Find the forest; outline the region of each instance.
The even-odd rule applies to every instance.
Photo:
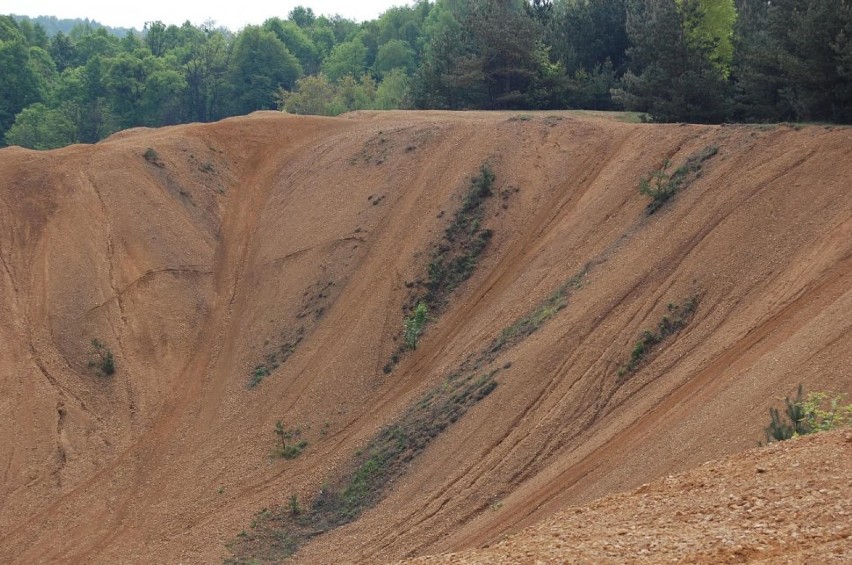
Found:
[[[0,140],[7,144],[46,150],[74,143],[92,143],[129,127],[213,121],[262,109],[281,109],[292,113],[330,115],[361,109],[496,109],[505,110],[568,109],[627,110],[655,122],[815,122],[852,123],[852,0],[420,0],[408,6],[390,8],[376,19],[360,23],[337,16],[316,15],[310,8],[296,7],[284,18],[275,17],[235,32],[212,24],[178,26],[149,21],[141,32],[120,33],[85,22],[64,34],[25,18],[0,15]]]

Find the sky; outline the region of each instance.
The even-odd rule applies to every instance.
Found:
[[[181,24],[187,20],[197,25],[211,19],[217,24],[235,31],[249,24],[260,24],[269,17],[285,18],[293,7],[300,5],[312,8],[316,15],[338,15],[359,21],[373,19],[392,6],[409,5],[409,0],[232,0],[224,2],[189,0],[132,0],[128,1],[104,0],[0,0],[0,14],[14,14],[34,17],[42,15],[60,18],[88,18],[113,27],[129,27],[141,30],[145,22],[159,20],[167,24]]]

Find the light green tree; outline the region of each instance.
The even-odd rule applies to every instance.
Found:
[[[67,109],[51,109],[40,102],[29,106],[17,115],[14,123],[4,137],[9,145],[18,145],[29,148],[42,150],[58,148],[76,142],[76,125],[70,117]]]
[[[323,72],[331,82],[336,82],[347,75],[355,77],[361,76],[366,68],[366,62],[367,50],[360,38],[358,38],[345,42],[335,46],[322,66]]]

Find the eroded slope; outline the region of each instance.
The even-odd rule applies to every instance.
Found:
[[[259,509],[311,497],[341,473],[373,435],[581,272],[582,284],[538,330],[487,357],[483,371],[499,368],[496,389],[433,440],[380,501],[350,524],[317,537],[296,555],[305,562],[378,561],[478,546],[552,513],[754,445],[761,436],[767,407],[802,382],[809,388],[849,391],[852,368],[852,202],[849,130],[633,125],[595,116],[395,112],[322,119],[263,113],[213,124],[125,132],[100,144],[39,153],[12,148],[0,151],[0,314],[7,322],[0,326],[0,419],[3,423],[0,556],[3,561],[210,562],[227,555],[224,544],[249,526]],[[405,311],[471,178],[487,161],[495,172],[495,198],[483,223],[493,233],[470,278],[451,294],[446,307],[390,374],[382,369],[399,347]],[[650,217],[638,180],[668,159],[677,164],[712,144],[720,149],[688,186]],[[644,329],[656,328],[668,306],[699,299],[685,327],[655,348],[627,378],[618,373]],[[302,430],[309,447],[295,460],[270,459],[277,419]],[[115,352],[117,374],[107,378],[90,365],[94,338]]]

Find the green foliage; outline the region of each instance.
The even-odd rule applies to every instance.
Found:
[[[568,280],[549,296],[532,311],[517,320],[511,325],[503,329],[499,337],[494,339],[489,349],[491,353],[496,353],[508,345],[516,343],[535,332],[546,322],[567,306],[570,293],[581,288],[588,270],[588,266],[579,273]]]
[[[391,39],[379,47],[373,67],[373,70],[382,77],[395,70],[402,70],[403,73],[409,73],[414,70],[415,62],[415,53],[411,48],[407,42],[399,39]]]
[[[357,79],[349,74],[333,84],[322,74],[302,78],[297,82],[294,90],[279,89],[277,96],[279,109],[296,114],[335,116],[344,112],[366,109],[394,109],[402,107],[406,104],[408,79],[401,70],[395,69],[387,74],[378,86],[370,76],[366,74]]]
[[[418,338],[428,320],[426,315],[428,311],[440,312],[453,291],[471,276],[477,265],[479,256],[483,253],[493,235],[492,230],[483,228],[482,224],[485,218],[486,202],[493,194],[495,175],[489,164],[483,163],[478,174],[473,177],[463,201],[433,252],[427,270],[427,281],[417,281],[425,290],[413,299],[414,307],[404,323],[403,344],[383,368],[384,373],[390,373],[406,349],[414,349]]]
[[[737,11],[734,0],[700,0],[697,4],[697,10],[689,11],[685,5],[696,0],[679,0],[681,11],[686,11],[695,21],[689,23],[689,35],[688,40],[691,46],[697,46],[702,49],[707,49],[709,60],[726,79],[730,74],[733,54],[733,31],[737,16]]]
[[[636,371],[653,348],[664,341],[669,337],[678,333],[689,323],[698,305],[698,298],[693,296],[680,305],[671,303],[667,305],[667,315],[660,320],[655,331],[646,330],[642,332],[639,339],[635,344],[630,354],[628,361],[621,365],[617,373],[617,381],[620,383],[625,381],[629,375]]]
[[[41,101],[44,96],[44,87],[43,80],[34,66],[30,51],[24,38],[20,35],[14,39],[0,40],[0,74],[3,78],[3,86],[0,90],[0,132],[5,133],[14,123],[17,115],[29,105]]]
[[[294,114],[317,115],[332,115],[332,105],[335,95],[335,89],[323,74],[304,77],[297,81],[295,90],[291,91],[279,88],[278,97],[278,107]]]
[[[292,494],[289,500],[289,507],[291,516],[297,517],[302,514],[302,509],[295,494]]]
[[[425,284],[427,291],[423,299],[432,309],[440,309],[448,297],[459,285],[470,277],[476,266],[478,258],[485,249],[493,234],[491,230],[481,227],[484,220],[486,199],[493,195],[492,189],[495,179],[494,171],[486,163],[480,166],[479,174],[471,179],[469,188],[460,208],[455,214],[451,223],[445,230],[442,241],[433,253],[428,269],[428,279]]]
[[[277,18],[272,18],[265,21],[262,27],[271,31],[275,34],[293,55],[297,58],[305,73],[310,75],[317,74],[321,68],[322,58],[320,50],[308,34],[295,21],[283,21]]]
[[[538,56],[537,27],[521,2],[508,2],[497,0],[473,0],[465,3],[439,2],[431,12],[425,26],[426,45],[422,63],[418,70],[413,89],[414,105],[419,108],[435,107],[456,109],[477,108],[501,109],[506,108],[523,108],[529,105],[528,92],[540,70],[537,65],[548,62]]]
[[[46,148],[73,142],[93,143],[122,128],[214,120],[279,105],[291,112],[330,115],[358,109],[428,108],[539,109],[623,109],[648,114],[654,121],[852,121],[852,7],[847,0],[596,0],[439,0],[388,9],[376,20],[359,23],[343,18],[318,16],[304,6],[292,10],[287,19],[273,18],[235,33],[209,25],[146,23],[144,33],[105,29],[91,21],[67,22],[49,18],[0,17],[0,139]],[[12,132],[17,116],[34,104],[44,104],[26,115]],[[317,80],[296,83],[303,75]]]
[[[254,388],[258,386],[265,378],[271,374],[271,369],[264,364],[260,364],[254,368],[249,379],[248,388]]]
[[[115,361],[113,352],[97,339],[93,338],[91,341],[92,350],[90,352],[88,366],[92,368],[97,368],[100,373],[104,376],[112,376],[116,371]]]
[[[718,154],[718,146],[710,145],[695,154],[688,157],[685,163],[670,173],[668,171],[670,167],[670,163],[667,159],[661,168],[640,181],[639,192],[652,199],[647,208],[649,214],[652,214],[658,210],[679,191],[686,187],[702,168],[703,162]]]
[[[397,421],[381,429],[356,456],[344,474],[336,478],[333,483],[324,485],[308,508],[301,508],[295,496],[291,496],[287,507],[274,512],[264,509],[256,518],[252,525],[252,533],[241,536],[230,546],[237,556],[230,562],[243,563],[249,559],[269,556],[282,557],[285,545],[290,556],[296,550],[299,544],[317,534],[353,521],[366,509],[376,504],[395,481],[399,479],[412,461],[439,435],[477,403],[487,397],[498,386],[495,377],[496,371],[484,374],[454,374],[433,388],[407,409]]]
[[[591,72],[595,67],[609,63],[620,76],[627,64],[626,52],[630,44],[627,36],[626,25],[626,0],[610,0],[606,2],[568,1],[558,1],[554,3],[552,15],[544,29],[545,42],[552,47],[554,58],[561,62],[570,76],[579,71]]]
[[[716,49],[718,43],[708,43],[701,41],[709,34],[702,2],[694,0],[628,0],[626,27],[631,46],[628,50],[631,68],[623,77],[621,88],[614,91],[614,98],[628,110],[648,113],[655,121],[666,122],[681,121],[704,122],[719,122],[726,114],[726,65],[722,56]]]
[[[843,0],[785,0],[771,3],[748,0],[743,1],[735,38],[735,75],[738,80],[734,117],[739,120],[806,121],[836,121],[852,124],[852,5]]]
[[[58,148],[71,144],[76,140],[76,128],[69,114],[70,108],[60,108],[52,109],[40,103],[36,103],[29,106],[16,116],[15,121],[6,134],[5,139],[7,144],[42,150]]]
[[[272,109],[276,108],[275,93],[280,88],[292,89],[303,72],[301,64],[274,33],[255,26],[246,26],[235,41],[228,75],[233,94],[232,113],[246,113],[259,109]]]
[[[795,437],[823,431],[828,431],[841,427],[852,425],[852,404],[843,404],[846,395],[826,392],[811,392],[804,398],[804,388],[801,383],[798,387],[796,396],[792,401],[789,397],[785,397],[785,411],[783,417],[778,409],[774,407],[770,407],[770,422],[764,431],[767,442],[782,441]]]
[[[407,74],[400,68],[396,68],[388,72],[384,73],[384,77],[377,87],[373,108],[380,110],[402,109],[408,107],[409,79]]]
[[[304,449],[308,446],[308,442],[300,437],[302,433],[300,429],[285,429],[283,422],[279,420],[275,423],[274,433],[278,438],[281,445],[273,450],[272,456],[291,460],[299,456]]]
[[[428,309],[424,302],[420,301],[414,309],[410,316],[405,319],[403,336],[406,347],[412,350],[416,349],[417,342],[428,319],[427,315]]]
[[[360,38],[357,38],[335,46],[328,58],[324,62],[322,66],[323,72],[331,82],[336,82],[346,76],[355,77],[361,76],[366,69],[366,62],[367,50]]]

